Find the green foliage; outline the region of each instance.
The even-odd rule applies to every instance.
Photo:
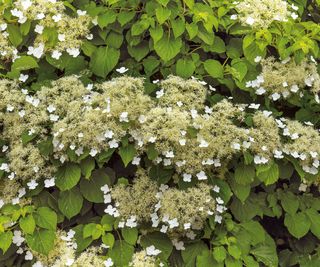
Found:
[[[49,115],[41,98],[40,107],[45,111],[33,114],[27,106],[32,121],[13,115],[24,106],[19,101],[12,113],[8,111],[7,99],[0,100],[0,266],[22,266],[37,263],[37,253],[47,255],[54,249],[58,231],[74,230],[78,254],[90,247],[105,244],[103,260],[111,259],[116,267],[130,266],[134,254],[153,246],[162,252],[152,258],[166,266],[228,266],[307,267],[320,266],[320,219],[319,174],[310,174],[305,166],[318,166],[317,157],[308,162],[303,160],[303,153],[294,158],[289,152],[262,164],[255,163],[257,154],[242,150],[233,157],[219,158],[222,166],[205,166],[207,178],[204,182],[212,186],[211,195],[227,211],[208,216],[203,229],[192,229],[193,239],[172,229],[160,231],[163,221],[158,228],[150,226],[149,222],[139,222],[136,227],[130,227],[122,217],[106,214],[107,205],[116,204],[109,200],[110,189],[117,184],[132,185],[137,169],[132,162],[135,157],[141,157],[140,166],[156,184],[185,190],[200,183],[194,175],[190,183],[182,180],[183,174],[175,164],[156,164],[157,160],[166,158],[156,145],[150,142],[145,152],[136,145],[137,139],[131,137],[117,140],[120,146],[100,151],[94,157],[86,148],[80,156],[68,148],[68,158],[53,157],[56,151],[54,136],[42,138],[52,126],[52,121],[43,123],[40,117]],[[102,1],[78,0],[61,2],[69,19],[81,17],[77,11],[84,11],[88,17],[87,32],[76,37],[72,45],[79,48],[79,56],[73,56],[64,49],[58,59],[52,55],[58,44],[58,28],[52,19],[39,35],[34,28],[45,21],[28,19],[22,24],[12,12],[17,1],[0,1],[0,73],[2,78],[19,79],[21,86],[32,97],[53,79],[73,74],[78,75],[85,85],[95,84],[92,92],[102,92],[99,82],[122,75],[120,67],[128,68],[123,72],[135,77],[145,77],[144,90],[157,103],[163,101],[154,94],[162,88],[155,82],[172,74],[185,78],[193,77],[210,85],[205,102],[208,107],[199,111],[198,116],[207,113],[224,99],[240,105],[244,112],[232,117],[234,125],[250,130],[258,128],[253,119],[253,109],[247,107],[252,103],[259,104],[259,110],[272,112],[269,116],[278,120],[279,136],[289,144],[299,140],[283,134],[285,127],[279,126],[282,116],[286,118],[282,123],[292,120],[311,125],[318,132],[320,124],[319,90],[313,92],[305,79],[297,94],[284,95],[275,102],[269,94],[257,94],[257,88],[248,86],[261,72],[263,59],[273,57],[279,62],[291,57],[296,65],[304,61],[319,62],[320,20],[320,1],[287,1],[290,14],[288,21],[273,20],[266,28],[241,23],[238,6],[230,1],[158,0],[142,1],[108,0]],[[4,115],[18,121],[29,130],[10,129],[11,133],[19,130],[19,135],[14,142],[23,146],[33,145],[54,171],[54,176],[44,171],[33,189],[19,176],[5,170],[11,145],[5,136],[2,122]],[[25,240],[24,246],[33,253],[34,258],[26,264],[24,255],[17,254],[16,231],[20,231]],[[121,124],[117,130],[129,134],[136,111],[125,105],[123,109],[128,109],[130,122]],[[186,131],[195,140],[200,139],[195,118],[193,127]],[[44,44],[43,53],[38,57],[30,52],[40,43]],[[318,139],[313,139],[313,146],[306,148],[304,153],[309,157],[311,149],[319,147]],[[24,155],[25,163],[34,163],[35,154]],[[44,128],[43,132],[29,132],[30,125]],[[55,185],[46,186],[46,178],[55,180]],[[176,247],[174,241],[183,241],[183,249]],[[93,103],[90,107],[97,110],[106,108]],[[64,118],[58,103],[56,114]],[[262,137],[267,144],[269,136],[267,131]],[[229,116],[227,108],[219,117]],[[69,36],[81,29],[79,25]],[[292,12],[297,13],[298,18],[294,20]],[[240,136],[234,136],[235,143],[239,141]],[[287,85],[278,83],[282,90]],[[259,10],[261,2],[252,12]],[[168,131],[168,140],[173,132]],[[6,184],[10,184],[11,190],[7,189]],[[242,149],[246,143],[239,143]],[[32,175],[36,176],[36,167]]]

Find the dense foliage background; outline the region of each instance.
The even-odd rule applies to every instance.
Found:
[[[95,87],[107,80],[125,75],[144,78],[144,93],[156,102],[161,96],[159,82],[172,74],[187,79],[192,77],[208,89],[204,104],[210,108],[226,99],[235,104],[254,105],[253,109],[271,111],[273,119],[282,117],[298,121],[318,132],[305,140],[302,151],[320,153],[319,132],[320,116],[318,68],[320,32],[320,4],[319,0],[270,1],[243,1],[251,7],[250,13],[237,2],[218,0],[182,0],[122,1],[116,0],[94,1],[85,0],[71,1],[18,1],[0,0],[0,73],[4,80],[1,88],[18,88],[27,90],[27,94],[37,96],[43,88],[63,88],[51,82],[75,74],[87,88]],[[221,223],[213,216],[208,216],[203,229],[199,230],[194,241],[185,237],[172,243],[173,238],[162,232],[139,226],[119,228],[119,219],[104,213],[107,204],[100,189],[105,184],[112,185],[132,183],[137,168],[132,162],[137,155],[131,139],[121,139],[121,145],[92,156],[88,151],[78,157],[74,154],[65,162],[56,162],[58,183],[51,187],[44,186],[45,177],[37,178],[38,186],[20,176],[16,182],[27,190],[21,202],[2,203],[0,210],[0,266],[34,266],[41,257],[37,253],[48,254],[54,247],[57,228],[66,232],[75,230],[76,252],[78,256],[89,247],[103,244],[101,256],[108,266],[128,266],[134,252],[154,246],[162,252],[148,255],[157,258],[155,266],[202,266],[320,266],[320,213],[318,155],[314,157],[313,169],[303,168],[301,153],[296,157],[291,154],[262,163],[248,152],[228,159],[221,173],[209,172],[208,184],[220,187],[219,195],[227,209],[222,215]],[[0,176],[2,189],[10,177],[4,164],[9,163],[6,154],[7,136],[3,135],[5,118],[9,112],[4,90],[1,90],[0,109]],[[174,167],[159,165],[152,166],[151,178],[182,190],[188,187],[178,177]],[[36,135],[25,133],[21,137],[22,145],[37,144],[43,140]],[[39,148],[44,157],[51,157],[52,140],[48,139]],[[272,18],[283,2],[287,2],[285,20]],[[249,128],[254,126],[252,112],[247,112],[241,123]],[[154,151],[149,150],[141,156],[146,167],[154,157]],[[24,245],[19,244],[19,235],[17,231],[27,240]],[[307,129],[298,136],[306,135],[312,131]],[[15,80],[18,84],[12,85],[6,80]],[[283,64],[275,68],[274,61]],[[299,85],[299,91],[291,88],[295,85]],[[3,189],[0,198],[5,198]],[[18,13],[26,7],[24,14]],[[303,66],[297,71],[296,66]]]

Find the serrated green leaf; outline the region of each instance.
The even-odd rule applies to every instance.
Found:
[[[106,245],[110,247],[112,249],[113,246],[115,242],[115,240],[114,236],[110,233],[106,233],[106,234],[102,236],[102,242]]]
[[[161,6],[156,9],[156,16],[159,23],[162,24],[170,17],[171,13],[170,9],[165,8]]]
[[[170,255],[173,249],[173,246],[171,240],[169,239],[167,235],[160,232],[155,232],[151,233],[148,233],[148,234],[141,237],[141,246],[145,248],[150,246],[153,245],[162,252],[159,255],[160,258],[166,260]]]
[[[49,230],[55,230],[57,225],[57,215],[54,211],[47,207],[39,207],[35,213],[34,214],[35,221],[38,226]]]
[[[222,246],[217,246],[219,247],[214,247],[213,250],[213,255],[216,261],[221,262],[223,262],[226,258],[227,253],[226,249]]]
[[[313,234],[318,238],[320,238],[320,213],[314,209],[310,208],[304,211],[304,212],[308,217],[311,223],[311,225],[310,229]]]
[[[134,252],[134,247],[130,245],[124,241],[115,241],[113,248],[110,250],[108,252],[107,256],[111,258],[116,266],[128,266],[128,265],[132,258],[132,256]]]
[[[168,61],[172,59],[179,53],[182,46],[182,40],[179,38],[176,39],[171,35],[169,38],[168,34],[164,34],[162,38],[157,42],[154,44],[154,48],[156,52],[164,62]]]
[[[122,236],[126,242],[132,245],[135,245],[136,242],[138,237],[138,232],[137,228],[130,228],[126,227],[121,229]]]
[[[234,174],[235,179],[238,184],[247,185],[253,182],[255,177],[255,170],[254,166],[250,165],[239,164],[235,169],[235,176]]]
[[[59,168],[56,174],[56,186],[62,191],[71,189],[72,188],[79,182],[81,175],[81,169],[77,164],[73,163],[66,163],[66,164]]]
[[[203,64],[205,69],[211,77],[216,78],[223,78],[224,74],[222,73],[224,72],[223,67],[219,61],[211,59],[207,59]]]
[[[267,185],[269,185],[275,183],[279,178],[279,169],[277,164],[273,162],[272,163],[264,166],[262,166],[264,165],[256,166],[257,172],[257,174],[256,172],[258,178]]]
[[[83,203],[83,198],[78,188],[73,188],[73,189],[66,191],[60,192],[60,194],[58,200],[58,205],[61,212],[69,219],[80,213]]]
[[[26,240],[29,247],[33,250],[42,254],[47,255],[48,255],[50,251],[54,248],[54,241],[56,237],[56,235],[55,231],[42,229],[43,230],[37,230],[32,234],[34,235],[26,235]]]
[[[97,169],[99,170],[94,170],[90,179],[88,180],[82,179],[80,182],[80,190],[85,199],[86,199],[91,202],[96,203],[103,203],[104,200],[103,193],[100,188],[106,184],[111,185],[111,180],[105,170],[106,169]]]
[[[188,78],[192,76],[196,68],[195,64],[194,63],[191,59],[179,59],[176,64],[176,74],[184,78]]]
[[[117,64],[120,56],[120,51],[111,47],[106,46],[108,47],[100,47],[95,50],[92,54],[90,62],[90,68],[94,74],[100,77],[105,78],[107,74],[109,74]]]
[[[81,171],[85,178],[88,179],[90,178],[91,174],[95,167],[95,162],[94,158],[90,157],[87,157],[87,158],[81,161],[80,165]]]
[[[39,66],[37,62],[33,57],[29,56],[21,56],[21,57],[16,59],[13,63],[11,69],[19,71],[26,70],[34,68],[38,68]]]
[[[284,223],[290,233],[291,234],[295,237],[299,239],[307,234],[311,226],[311,223],[309,219],[304,213],[300,212],[297,213],[293,215],[289,214],[284,215],[286,216],[285,217]]]
[[[125,167],[131,162],[136,155],[137,152],[134,145],[132,144],[128,144],[130,145],[120,147],[119,152],[119,154],[123,162]]]
[[[19,221],[19,225],[22,230],[25,234],[32,234],[34,232],[36,225],[35,221],[32,215],[30,214],[25,217],[21,217]]]
[[[2,249],[3,253],[3,254],[7,251],[10,246],[12,242],[12,239],[13,235],[11,231],[7,231],[7,232],[0,233],[0,249]]]

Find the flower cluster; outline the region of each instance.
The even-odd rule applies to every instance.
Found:
[[[32,251],[26,251],[29,256],[29,260],[35,259],[37,261],[31,267],[68,267],[66,266],[80,267],[84,266],[89,267],[103,267],[107,266],[102,258],[99,254],[101,253],[100,248],[96,247],[91,247],[86,250],[79,255],[76,255],[77,244],[74,239],[75,232],[73,230],[69,230],[67,233],[63,231],[58,231],[56,236],[54,249],[46,256],[36,252]]]
[[[292,4],[291,9],[294,11],[290,11],[290,6],[289,6],[287,2],[282,0],[244,0],[239,2],[234,2],[238,15],[232,15],[230,19],[239,19],[242,24],[251,26],[255,28],[268,28],[273,21],[279,21],[286,22],[290,17],[294,19],[299,18],[295,11],[297,11],[298,7]]]
[[[51,1],[39,0],[19,0],[14,2],[11,11],[12,20],[17,20],[18,23],[22,25],[32,22],[34,26],[30,28],[35,34],[33,45],[28,47],[27,55],[32,55],[37,58],[41,58],[44,53],[49,52],[54,59],[59,59],[63,52],[66,52],[76,58],[80,53],[80,46],[85,38],[92,39],[89,29],[91,21],[91,18],[87,15],[85,11],[78,10],[76,16],[71,16],[66,13],[66,9],[62,1],[50,0]],[[18,52],[8,41],[8,34],[6,30],[9,22],[2,20],[0,26],[0,59],[6,59],[19,57]]]
[[[317,95],[320,91],[320,77],[317,70],[317,64],[312,57],[310,61],[305,59],[301,63],[297,64],[294,59],[287,59],[279,62],[273,57],[269,57],[261,61],[262,71],[260,75],[255,80],[247,82],[246,86],[249,87],[254,88],[257,95],[267,94],[274,101],[276,101],[282,97],[286,98],[297,93],[301,98],[303,96],[306,89]]]
[[[159,188],[156,182],[150,179],[145,170],[138,169],[136,177],[133,182],[133,185],[127,185],[121,184],[114,186],[111,190],[111,196],[115,203],[116,211],[111,214],[111,204],[106,210],[106,212],[116,217],[120,216],[121,220],[118,227],[134,227],[139,223],[150,223],[154,227],[159,228],[161,232],[176,235],[185,235],[191,239],[195,239],[195,234],[192,230],[201,230],[206,219],[212,215],[216,214],[216,221],[221,222],[222,217],[219,215],[225,211],[224,203],[222,199],[218,197],[214,199],[211,194],[212,191],[219,192],[219,188],[216,186],[214,188],[204,183],[200,183],[195,187],[191,187],[185,190],[180,190],[176,188],[170,188],[166,185],[162,184]]]
[[[25,89],[20,89],[18,83],[5,80],[0,81],[0,121],[2,125],[1,138],[5,144],[0,148],[8,161],[0,165],[0,170],[5,172],[9,180],[18,179],[33,190],[37,185],[37,180],[41,178],[50,178],[54,176],[55,168],[46,154],[41,153],[41,145],[47,141],[52,148],[53,158],[63,163],[72,159],[69,155],[80,157],[89,154],[93,157],[106,150],[119,148],[123,139],[128,137],[129,142],[135,145],[137,153],[132,163],[139,166],[140,158],[153,145],[158,154],[152,163],[173,167],[185,182],[190,182],[192,178],[199,180],[206,180],[209,173],[219,169],[225,162],[246,151],[254,155],[256,164],[264,164],[274,157],[279,158],[286,151],[308,154],[308,149],[313,147],[311,139],[309,139],[310,131],[301,131],[295,143],[304,138],[304,142],[293,148],[291,140],[279,133],[284,127],[284,118],[274,119],[269,111],[254,111],[259,108],[259,104],[235,105],[226,100],[221,101],[211,107],[205,105],[206,88],[197,81],[193,80],[184,81],[179,78],[171,77],[160,83],[160,93],[155,99],[145,94],[142,79],[123,77],[97,85],[89,84],[85,86],[76,75],[53,81],[50,86],[46,86],[32,95]],[[250,127],[242,123],[250,116],[253,123]],[[306,166],[306,159],[300,156],[301,165]],[[313,139],[318,138],[319,133],[313,130]],[[318,78],[314,75],[313,86],[318,84]],[[315,148],[309,151],[320,153],[319,148]],[[197,100],[192,104],[191,100],[194,96]],[[182,88],[183,94],[176,88]]]
[[[141,251],[134,253],[131,261],[129,264],[129,266],[134,267],[155,267],[159,266],[157,263],[157,259],[153,256],[148,254],[146,250],[141,250]]]

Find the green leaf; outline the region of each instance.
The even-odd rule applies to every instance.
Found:
[[[311,225],[310,229],[313,234],[318,238],[320,238],[320,213],[314,209],[312,208],[308,208],[310,209],[305,210],[305,213],[308,217],[311,223]]]
[[[56,235],[55,231],[42,229],[41,230],[37,230],[32,234],[34,235],[26,235],[26,240],[29,247],[33,250],[42,254],[47,255],[48,255],[50,251],[54,248],[54,243],[56,236]]]
[[[134,247],[130,245],[124,241],[115,241],[113,248],[108,252],[108,257],[110,257],[113,261],[116,267],[117,266],[128,266],[128,265],[132,258],[132,256],[134,252]]]
[[[36,138],[37,136],[38,135],[34,134],[29,135],[28,132],[29,131],[24,131],[21,136],[21,140],[23,144],[24,145],[30,142]]]
[[[298,211],[299,205],[299,198],[291,192],[289,191],[285,192],[283,192],[280,196],[281,204],[284,210],[291,215],[293,215]]]
[[[154,233],[149,233],[141,237],[141,242],[142,247],[146,248],[147,247],[153,245],[162,252],[159,255],[160,258],[166,260],[170,255],[172,251],[173,247],[171,240],[169,239],[167,235],[160,232],[152,232]]]
[[[156,16],[159,23],[162,24],[170,17],[171,13],[170,9],[164,8],[161,6],[156,9]]]
[[[209,251],[208,249],[206,250],[204,250],[201,254],[197,256],[196,261],[196,265],[197,267],[210,266],[220,267],[218,263],[214,260],[212,255]]]
[[[311,223],[307,216],[303,213],[301,212],[299,212],[293,215],[289,214],[284,215],[286,216],[285,217],[284,223],[287,228],[291,234],[295,237],[299,239],[307,234],[311,226]]]
[[[180,38],[175,39],[171,34],[170,38],[167,34],[164,34],[162,38],[157,42],[154,44],[154,48],[156,52],[161,58],[162,60],[166,62],[172,59],[179,53],[182,46],[182,42]]]
[[[91,57],[90,64],[90,68],[94,74],[100,77],[104,78],[109,73],[110,73],[117,64],[120,56],[120,51],[111,47],[106,46],[108,47],[100,47],[96,49],[93,53]]]
[[[131,11],[127,12],[121,11],[117,16],[117,20],[118,20],[121,26],[122,27],[129,22],[135,17],[136,13],[137,12]]]
[[[255,221],[247,221],[249,222],[241,223],[241,227],[243,227],[248,234],[248,238],[252,240],[250,241],[253,244],[251,245],[256,245],[265,241],[266,239],[266,234],[264,229],[259,222]]]
[[[198,31],[198,27],[196,23],[187,24],[189,23],[186,24],[186,29],[189,35],[190,40],[194,38],[196,35],[197,37]]]
[[[149,174],[150,178],[156,181],[159,185],[161,184],[165,184],[170,180],[172,176],[174,171],[171,169],[165,169],[163,168],[159,165],[154,165],[156,166],[152,166],[149,172]]]
[[[135,60],[139,62],[140,61],[149,53],[149,45],[147,41],[144,41],[139,44],[135,46],[127,46],[128,52]]]
[[[215,259],[219,262],[223,262],[226,258],[227,253],[226,249],[222,246],[217,246],[219,247],[214,247],[213,251],[213,255]]]
[[[161,25],[156,25],[154,28],[150,28],[149,31],[154,43],[157,43],[163,36],[163,29]]]
[[[174,20],[171,20],[171,23],[173,31],[175,38],[178,38],[179,37],[184,33],[185,29],[185,23],[183,19],[179,18],[178,18]]]
[[[233,38],[231,39],[230,39],[229,43],[226,48],[227,48],[227,56],[231,58],[231,59],[240,58],[243,52],[242,51],[242,39],[240,38]]]
[[[153,56],[149,56],[143,60],[143,64],[145,72],[148,73],[153,73],[156,69],[159,66],[160,62],[156,57]]]
[[[99,169],[94,171],[93,171],[91,179],[89,180],[82,179],[80,182],[80,190],[85,199],[86,199],[91,202],[96,203],[103,203],[104,200],[103,193],[100,188],[106,184],[111,185],[111,181],[108,175],[105,171],[104,169]]]
[[[77,164],[73,163],[68,163],[59,168],[56,174],[56,186],[62,191],[71,189],[72,188],[79,182],[81,175],[81,169]]]
[[[253,182],[255,177],[255,169],[253,165],[249,165],[239,164],[235,169],[235,176],[234,174],[235,179],[238,184],[247,185]]]
[[[84,176],[86,179],[90,178],[91,174],[95,167],[95,160],[93,158],[89,157],[87,157],[87,158],[81,161],[80,165],[81,171]]]
[[[103,243],[111,248],[114,246],[115,240],[114,236],[110,233],[106,233],[106,234],[102,236],[102,241]]]
[[[148,20],[144,19],[140,20],[134,23],[131,28],[131,32],[132,36],[137,36],[141,35],[144,31],[148,29],[150,25],[150,22]]]
[[[202,253],[202,251],[206,250],[208,249],[206,245],[201,241],[200,241],[186,245],[185,246],[185,250],[182,250],[181,254],[184,262],[186,265],[187,266],[195,266],[196,257]]]
[[[32,215],[30,214],[25,217],[21,217],[19,221],[19,225],[21,229],[22,229],[25,234],[33,234],[34,230],[35,230],[36,224],[34,219]]]
[[[37,62],[33,57],[29,56],[21,56],[21,57],[16,59],[13,63],[11,69],[19,71],[26,70],[34,68],[38,68],[39,67]]]
[[[219,61],[211,59],[207,59],[203,64],[205,69],[210,76],[214,78],[223,78],[223,67]]]
[[[240,259],[242,253],[241,252],[240,248],[238,246],[234,245],[229,245],[228,247],[228,251],[231,256],[236,259]]]
[[[37,225],[43,228],[50,230],[55,230],[57,225],[57,215],[54,211],[47,207],[39,207],[35,213],[34,212],[34,217]]]
[[[23,39],[22,35],[18,26],[13,24],[9,24],[7,27],[7,31],[9,34],[9,39],[13,46],[18,47],[21,43]]]
[[[60,192],[60,194],[58,200],[58,205],[61,212],[69,219],[78,214],[79,214],[83,204],[83,198],[78,188],[73,188],[73,189],[66,191]]]
[[[214,39],[214,43],[211,47],[210,45],[210,50],[211,52],[220,53],[224,53],[226,50],[225,44],[223,40],[219,37],[217,36],[216,35]]]
[[[0,248],[2,249],[3,253],[3,254],[7,251],[10,246],[12,242],[12,239],[13,235],[11,231],[7,231],[7,232],[0,233]]]
[[[98,239],[104,233],[104,229],[103,231],[102,226],[94,223],[90,223],[86,225],[85,225],[83,229],[83,238],[87,238],[90,237],[94,240]]]
[[[230,185],[235,195],[243,202],[247,199],[250,194],[251,188],[249,185],[245,185],[239,184],[232,180],[230,181]]]
[[[274,242],[270,236],[267,236],[267,240],[266,242],[256,246],[251,250],[251,254],[259,261],[260,261],[269,267],[274,267],[278,266],[278,259],[277,254],[276,247]]]
[[[135,156],[137,152],[133,144],[128,144],[130,145],[120,147],[119,152],[119,154],[126,168],[131,161],[132,161]]]
[[[233,73],[232,73],[235,78],[241,82],[243,80],[247,73],[248,69],[247,70],[247,65],[243,62],[238,60],[234,60],[232,63],[232,65]]]
[[[52,138],[49,138],[49,139],[42,141],[38,143],[38,148],[40,152],[43,156],[47,157],[53,153],[53,149]]]
[[[138,232],[137,228],[131,228],[125,227],[124,229],[123,227],[121,231],[122,235],[122,236],[126,242],[132,245],[135,245],[138,237]]]
[[[112,23],[115,22],[115,21],[117,17],[117,13],[111,9],[107,9],[104,13],[99,15],[98,18],[98,24],[101,29],[107,26],[107,25]]]
[[[268,165],[258,165],[256,166],[257,172],[257,176],[259,179],[260,180],[266,184],[264,185],[269,185],[274,183],[278,180],[279,176],[279,169],[277,164],[273,162],[274,163],[272,163]]]
[[[81,47],[82,50],[85,55],[91,57],[93,53],[96,49],[96,46],[94,45],[90,42],[86,40],[87,41],[83,41]]]
[[[176,73],[179,77],[180,76],[184,78],[188,78],[192,76],[194,72],[196,68],[196,67],[194,63],[191,59],[179,59],[176,64]]]

